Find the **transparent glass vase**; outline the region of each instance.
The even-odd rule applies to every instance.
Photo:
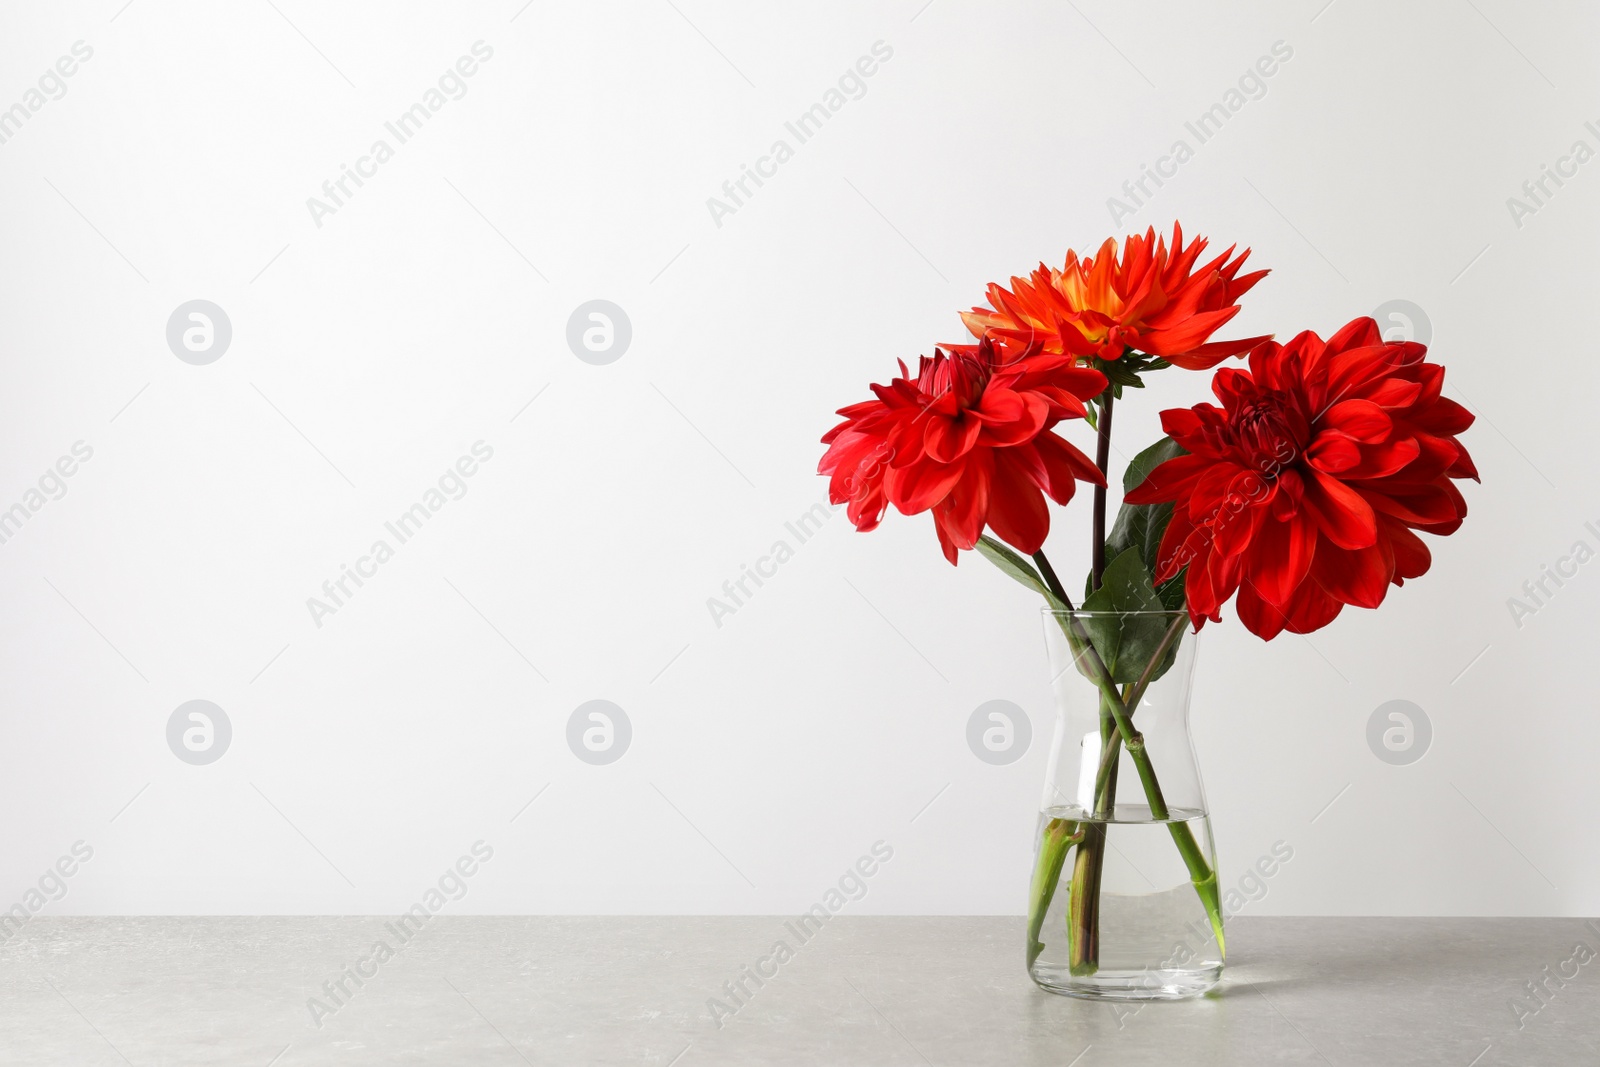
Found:
[[[1185,998],[1206,992],[1221,979],[1225,944],[1208,810],[1187,722],[1196,643],[1183,612],[1112,613],[1045,610],[1044,619],[1057,714],[1038,824],[1035,864],[1029,892],[1028,969],[1033,980],[1046,991],[1077,997],[1132,1000]]]

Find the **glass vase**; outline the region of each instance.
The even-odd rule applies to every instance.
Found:
[[[1083,998],[1136,1000],[1184,998],[1204,993],[1219,982],[1225,956],[1214,847],[1203,789],[1187,717],[1197,640],[1183,612],[1110,612],[1045,610],[1044,618],[1057,714],[1038,824],[1035,864],[1030,887],[1026,957],[1030,977],[1046,991]]]

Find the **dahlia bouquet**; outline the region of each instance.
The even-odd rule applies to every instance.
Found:
[[[1089,726],[1056,741],[1070,747],[1051,786],[1069,802],[1045,804],[1030,892],[1027,951],[1030,973],[1044,987],[1074,995],[1177,996],[1208,989],[1220,973],[1224,918],[1208,824],[1181,814],[1162,784],[1163,772],[1181,778],[1188,740],[1170,747],[1173,771],[1158,766],[1146,735],[1160,714],[1150,696],[1182,659],[1186,635],[1220,619],[1229,600],[1243,626],[1264,640],[1326,627],[1346,607],[1377,608],[1390,589],[1427,572],[1431,553],[1419,533],[1449,535],[1461,525],[1467,506],[1453,481],[1478,475],[1459,438],[1474,416],[1441,393],[1444,371],[1418,342],[1385,340],[1372,318],[1357,318],[1325,338],[1307,330],[1280,344],[1269,335],[1212,341],[1267,271],[1240,274],[1249,253],[1229,250],[1202,262],[1207,240],[1189,241],[1175,224],[1170,240],[1152,231],[1103,244],[1095,254],[988,287],[987,304],[962,314],[972,343],[942,344],[861,402],[841,409],[818,469],[857,530],[873,530],[891,505],[904,515],[931,512],[940,548],[952,565],[972,549],[1042,597],[1052,639],[1063,644],[1064,669],[1090,697]],[[1165,826],[1188,881],[1182,888],[1215,947],[1209,971],[1185,985],[1184,962],[1165,957],[1134,965],[1101,937],[1101,887],[1110,827],[1124,821],[1115,791],[1124,759],[1139,779],[1138,819]],[[1142,387],[1145,375],[1172,368],[1211,373],[1213,401],[1160,412],[1163,436],[1127,463],[1120,509],[1107,513],[1113,415],[1126,390]],[[1091,565],[1079,607],[1042,550],[1055,504],[1071,503],[1080,482],[1092,487]],[[1053,970],[1042,962],[1050,915],[1060,915],[1062,954]],[[1076,418],[1094,433],[1093,460],[1061,433]]]

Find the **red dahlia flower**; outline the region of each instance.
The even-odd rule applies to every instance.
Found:
[[[1175,223],[1170,247],[1151,230],[1127,238],[1119,261],[1116,242],[1109,238],[1095,256],[1081,259],[1070,250],[1060,271],[1042,265],[1027,279],[1013,277],[1011,291],[991,282],[986,295],[993,309],[975,308],[961,317],[975,337],[992,334],[1008,345],[1042,344],[1046,352],[1115,360],[1129,348],[1156,356],[1185,369],[1208,370],[1229,356],[1244,354],[1267,336],[1206,344],[1206,339],[1239,311],[1236,301],[1268,272],[1264,270],[1236,277],[1250,250],[1230,259],[1234,247],[1199,267],[1194,264],[1209,242],[1201,237],[1185,248],[1181,227]]]
[[[1305,634],[1328,624],[1347,605],[1375,609],[1392,585],[1427,572],[1431,552],[1413,530],[1443,535],[1457,530],[1468,508],[1451,479],[1478,477],[1470,456],[1456,438],[1475,421],[1467,409],[1440,395],[1445,369],[1425,360],[1426,346],[1412,342],[1384,342],[1374,320],[1361,317],[1325,341],[1308,330],[1284,345],[1265,343],[1250,353],[1249,371],[1222,369],[1214,376],[1213,391],[1222,404],[1162,411],[1163,428],[1188,454],[1163,462],[1125,498],[1136,505],[1175,501],[1174,512],[1159,549],[1156,581],[1166,581],[1187,566],[1185,589],[1190,616],[1197,628],[1238,591],[1237,613],[1248,629],[1267,640],[1284,630]]]
[[[887,385],[870,386],[878,398],[839,410],[846,419],[821,439],[828,447],[818,472],[830,475],[830,501],[848,504],[847,516],[860,531],[875,529],[889,503],[907,516],[931,509],[941,546],[950,563],[957,563],[958,550],[973,548],[985,527],[1024,553],[1038,552],[1049,529],[1049,514],[1044,495],[1063,505],[1073,497],[1076,479],[1103,486],[1103,477],[1086,455],[1050,431],[1060,420],[1084,416],[1084,402],[1103,391],[1107,380],[1097,371],[1075,366],[1069,356],[1046,354],[1038,344],[1006,356],[989,339],[922,358],[915,379],[901,362],[901,376]]]

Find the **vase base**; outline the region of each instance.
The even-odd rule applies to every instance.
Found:
[[[1222,971],[1221,965],[1200,969],[1102,969],[1091,975],[1075,976],[1064,966],[1036,965],[1030,972],[1033,981],[1042,989],[1050,993],[1082,999],[1130,1001],[1153,1000],[1180,1000],[1202,995],[1218,985]]]

